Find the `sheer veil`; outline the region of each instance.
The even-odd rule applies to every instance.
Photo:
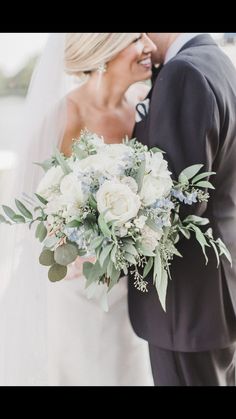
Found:
[[[11,226],[0,223],[1,246],[0,259],[1,272],[0,285],[0,385],[48,385],[47,322],[47,272],[38,262],[41,246],[34,237],[34,232],[24,225]],[[37,199],[33,202],[36,186],[43,174],[42,168],[32,163],[44,161],[53,154],[53,148],[60,145],[66,122],[66,104],[65,95],[73,85],[72,78],[65,75],[64,64],[65,34],[51,34],[33,75],[30,85],[25,107],[24,116],[18,137],[19,145],[15,185],[12,189],[10,202],[3,202],[12,207],[14,203],[14,198],[27,201],[35,208]]]

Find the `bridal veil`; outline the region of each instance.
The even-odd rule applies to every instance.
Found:
[[[47,273],[38,261],[41,246],[34,237],[34,228],[30,231],[26,225],[14,225],[0,224],[0,236],[1,240],[0,263],[0,385],[47,385],[47,279]],[[34,193],[40,178],[43,174],[42,168],[34,163],[46,160],[53,154],[54,146],[59,146],[64,131],[66,120],[66,109],[65,96],[72,84],[72,77],[65,76],[64,64],[65,34],[59,33],[50,35],[43,53],[35,69],[30,85],[25,105],[24,115],[18,136],[18,158],[14,186],[10,194],[11,198],[10,202],[0,202],[14,208],[14,198],[21,200],[29,209],[37,206],[37,199]]]

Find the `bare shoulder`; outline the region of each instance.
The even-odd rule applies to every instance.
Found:
[[[66,110],[67,114],[65,131],[64,134],[61,148],[61,152],[62,152],[67,156],[71,155],[72,140],[77,137],[80,132],[82,128],[82,120],[80,110],[78,104],[77,97],[77,93],[76,91],[71,93],[66,97]]]
[[[151,86],[145,83],[139,82],[130,86],[128,90],[127,91],[127,97],[130,102],[135,105],[139,102],[144,100],[148,94],[150,90]]]

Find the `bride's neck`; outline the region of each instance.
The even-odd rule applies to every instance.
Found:
[[[89,81],[88,79],[87,86],[88,92],[92,94],[93,98],[93,102],[95,106],[102,108],[112,109],[113,108],[117,108],[123,104],[125,98],[125,94],[127,90],[130,85],[126,79],[126,81],[121,79],[119,80],[113,78],[109,75],[105,73],[100,74],[96,72],[91,75]]]

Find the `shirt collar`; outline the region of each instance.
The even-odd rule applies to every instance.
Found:
[[[165,64],[177,55],[177,54],[186,43],[195,37],[202,34],[203,33],[181,33],[172,44],[167,51],[164,63]]]

